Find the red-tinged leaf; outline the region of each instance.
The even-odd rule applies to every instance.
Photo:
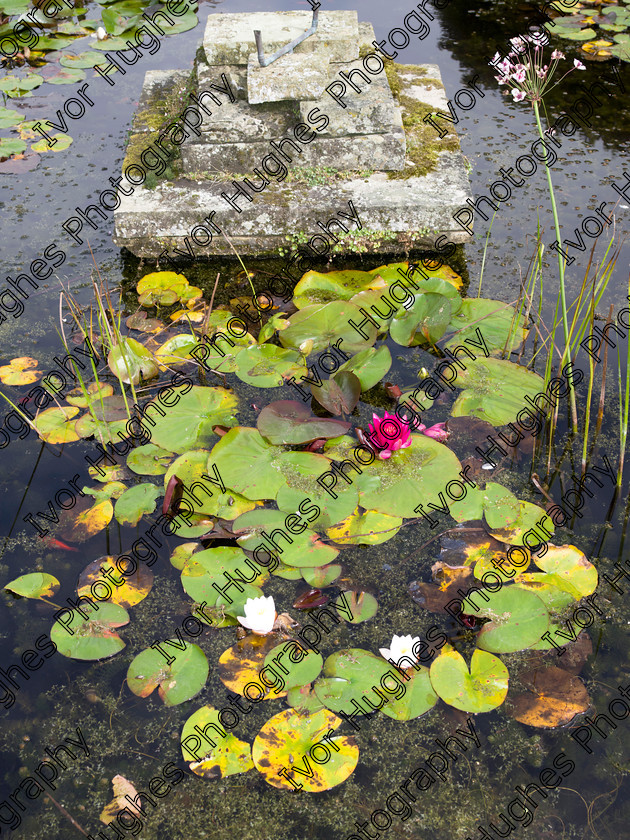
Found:
[[[394,384],[390,382],[386,382],[384,385],[385,389],[390,397],[394,399],[398,400],[402,394],[402,391],[399,386]]]
[[[217,425],[213,427],[213,431],[217,436],[221,437],[225,435],[230,429],[228,427],[220,425]]]
[[[316,588],[312,588],[297,598],[293,605],[294,608],[299,609],[310,609],[324,605],[329,602],[329,597],[320,590]]]
[[[172,475],[169,481],[165,493],[162,509],[162,514],[165,515],[170,509],[176,489],[180,488],[182,484],[181,480],[176,475]]]

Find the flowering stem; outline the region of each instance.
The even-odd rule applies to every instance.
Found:
[[[560,293],[562,305],[562,316],[565,345],[562,355],[560,365],[564,364],[567,354],[570,358],[570,341],[565,288],[565,261],[561,252],[562,244],[559,221],[551,175],[550,166],[547,162],[547,149],[540,117],[538,102],[533,101],[533,108],[541,141],[545,150],[545,166],[556,234],[560,285]],[[578,433],[577,415],[575,389],[572,375],[569,380],[571,410],[572,416],[572,425],[574,434]]]

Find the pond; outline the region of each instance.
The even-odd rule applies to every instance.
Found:
[[[206,365],[176,358],[172,344],[161,354],[178,379],[139,354],[144,380],[113,355],[129,406],[152,399],[154,422],[129,428],[120,385],[102,357],[97,366],[102,392],[76,393],[37,435],[27,423],[15,425],[3,450],[1,586],[32,573],[51,575],[2,598],[0,825],[30,840],[80,837],[299,839],[396,836],[421,839],[496,837],[605,840],[626,836],[630,747],[627,588],[628,474],[616,481],[628,423],[627,327],[629,200],[614,191],[630,174],[629,63],[587,60],[578,40],[554,37],[550,46],[586,63],[544,96],[549,125],[595,80],[605,79],[589,125],[563,137],[550,171],[564,239],[578,242],[565,273],[566,298],[583,305],[572,329],[574,377],[566,369],[552,207],[543,164],[486,220],[477,214],[471,239],[420,284],[423,299],[410,315],[364,343],[347,325],[351,294],[385,288],[423,254],[347,255],[320,262],[296,290],[298,309],[317,306],[311,325],[274,303],[274,320],[252,337],[223,339],[229,353],[207,353],[199,335],[179,347]],[[181,328],[158,334],[187,297],[213,304],[204,328],[213,335],[226,329],[226,310],[249,300],[283,264],[283,259],[202,259],[179,266],[190,287],[161,276],[138,286],[157,266],[114,247],[110,212],[79,246],[61,227],[120,174],[128,133],[147,69],[192,69],[208,13],[254,11],[250,3],[200,3],[197,16],[109,84],[85,70],[94,105],[67,126],[71,146],[46,153],[32,170],[0,174],[5,286],[54,243],[67,257],[23,302],[24,312],[0,324],[2,365],[26,356],[37,360],[23,384],[4,373],[2,391],[14,404],[64,359],[64,335],[88,384],[95,378],[69,304],[70,297],[100,335],[94,294],[107,285],[124,334],[154,350]],[[513,0],[473,4],[455,0],[431,11],[429,33],[402,49],[399,62],[438,64],[448,97],[474,89],[474,106],[454,110],[474,196],[485,195],[538,137],[533,108],[502,93],[487,62],[531,22],[535,7]],[[368,427],[434,375],[440,361],[432,343],[464,360],[424,398],[423,425],[369,463]],[[29,96],[3,103],[33,121],[51,118],[77,87],[45,82]],[[115,561],[132,585],[105,584],[124,605],[104,603],[82,616],[77,602]],[[382,39],[402,22],[413,6],[363,1],[358,11]],[[273,597],[258,620],[281,624],[246,636],[236,621],[246,597]],[[299,348],[308,354],[309,378],[334,376],[351,355],[350,371],[310,400],[287,382],[307,374]],[[140,0],[121,0],[110,7],[90,2],[80,20],[116,26],[115,14],[138,14]],[[385,661],[403,655],[393,636],[419,638],[405,669],[397,671]],[[100,459],[95,433],[119,430],[118,454]],[[628,26],[616,11],[611,30],[598,14],[594,37],[623,34]],[[256,340],[276,349],[256,354],[256,372],[237,355]],[[612,211],[616,218],[596,241],[587,218]],[[137,309],[160,321],[142,332],[124,325]],[[532,401],[560,409],[526,429]],[[249,683],[264,684],[270,699],[235,700]],[[460,608],[461,596],[489,572],[489,586]],[[307,8],[309,4],[262,0],[255,10]],[[227,573],[242,581],[223,597],[213,587]],[[383,707],[369,715],[351,715],[362,696]],[[546,371],[550,328],[558,311],[553,367]],[[186,510],[186,498],[194,513],[167,526],[161,512]],[[214,753],[206,742],[223,726],[232,732]],[[146,793],[141,809],[118,813],[138,791]],[[539,538],[524,552],[522,536],[540,523]],[[592,277],[596,283],[604,283],[589,321]],[[357,3],[324,1],[322,9],[354,9]],[[596,340],[613,306],[608,343]],[[77,53],[97,43],[89,35],[71,45]],[[87,413],[79,437],[74,426],[88,404],[100,426]],[[326,353],[335,326],[346,342]],[[372,439],[385,448],[389,426]],[[570,408],[574,382],[577,434]],[[7,16],[21,7],[0,3]]]

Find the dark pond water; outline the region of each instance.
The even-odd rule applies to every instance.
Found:
[[[89,759],[76,757],[60,772],[54,797],[89,834],[115,837],[97,820],[117,773],[134,780],[140,790],[171,761],[182,767],[178,733],[193,704],[225,705],[226,690],[212,669],[207,685],[194,701],[168,710],[158,699],[140,700],[123,683],[131,657],[179,625],[189,609],[165,545],[156,565],[156,584],[150,596],[135,609],[125,652],[112,660],[89,666],[54,655],[16,694],[15,705],[1,714],[2,801],[36,767],[45,747],[56,747],[80,728],[90,748]],[[610,840],[628,836],[630,721],[616,721],[616,730],[592,738],[592,755],[572,743],[568,731],[525,728],[500,710],[474,718],[482,746],[471,749],[424,793],[418,793],[412,814],[394,818],[390,828],[370,828],[361,836],[459,840],[488,836],[475,827],[490,823],[518,838]],[[202,3],[198,28],[164,40],[158,55],[142,59],[111,87],[95,84],[96,106],[72,128],[73,144],[67,152],[46,157],[35,171],[19,176],[0,175],[3,274],[14,276],[56,238],[69,256],[47,287],[29,298],[22,318],[0,326],[2,360],[32,354],[46,371],[59,349],[59,281],[85,303],[91,298],[92,256],[88,248],[71,243],[60,227],[64,220],[96,197],[109,177],[119,175],[125,139],[146,69],[191,67],[208,12],[254,10],[252,3]],[[150,812],[140,835],[145,838],[284,840],[343,838],[355,833],[435,748],[435,742],[467,718],[452,713],[442,709],[406,724],[378,716],[361,724],[359,767],[346,783],[322,795],[292,795],[269,787],[256,772],[207,783],[189,775]],[[482,193],[535,139],[535,122],[527,109],[501,96],[486,60],[530,19],[531,9],[517,2],[453,2],[436,12],[429,37],[411,44],[398,59],[408,63],[437,62],[450,97],[477,73],[484,95],[472,110],[460,113],[459,131],[475,196]],[[46,548],[22,519],[30,512],[46,509],[47,499],[77,473],[89,484],[83,454],[94,450],[94,442],[49,448],[32,434],[1,451],[3,480],[0,510],[0,580],[7,581],[24,572],[43,568],[61,580],[60,601],[73,591],[78,570],[98,556],[123,552],[143,529],[110,527],[72,553]],[[329,650],[350,645],[375,650],[395,633],[421,633],[430,623],[408,596],[408,582],[428,575],[439,551],[436,543],[419,550],[434,534],[420,522],[382,546],[351,549],[344,556],[350,578],[379,595],[379,612],[371,622],[331,633]],[[613,93],[597,107],[592,129],[563,139],[562,154],[553,170],[562,223],[569,232],[601,202],[617,200],[609,185],[630,170],[630,72],[621,65],[626,94]],[[496,215],[484,263],[483,296],[514,301],[533,248],[538,220],[547,245],[555,239],[542,169]],[[582,672],[595,710],[603,712],[619,686],[630,685],[629,618],[626,598],[600,582],[602,612],[589,631],[595,650]],[[589,501],[571,529],[558,528],[558,543],[574,543],[599,567],[600,577],[625,555],[627,479],[608,522],[613,487],[609,480]],[[51,627],[50,610],[33,602],[7,600],[0,626],[4,670]],[[575,770],[534,810],[530,826],[515,805],[510,830],[497,817],[515,797],[515,785],[529,785],[563,750],[575,762]],[[100,274],[128,289],[149,268],[112,247],[110,219],[89,237]],[[33,839],[80,837],[80,831],[49,802],[27,801],[16,835]],[[604,424],[592,462],[601,465],[604,454],[617,465],[616,361],[612,352]],[[362,0],[358,18],[372,22],[380,40],[413,6]],[[396,365],[388,376],[402,386],[413,383],[429,355],[390,344]],[[45,86],[18,106],[31,118],[50,116],[60,106],[70,88]],[[628,292],[628,246],[624,244],[615,274],[598,312],[621,308]],[[554,498],[569,488],[578,463],[563,451],[561,435],[548,484]],[[480,221],[465,251],[471,294],[476,295],[488,223]],[[521,497],[544,503],[529,480],[529,460],[525,458],[501,478]],[[185,272],[190,280],[210,290],[218,268],[231,280],[241,267],[202,263]],[[576,95],[580,74],[574,73],[546,102],[551,114],[558,114]],[[224,633],[204,636],[203,646],[212,664],[230,642]],[[238,384],[242,397],[241,424],[253,425],[255,391]],[[269,714],[256,708],[238,732],[251,741]],[[295,589],[293,583],[275,578],[266,592],[286,605]],[[588,258],[582,253],[567,273],[569,291],[579,288]],[[630,202],[622,199],[616,215],[619,242],[630,229]],[[555,305],[554,262],[546,270],[546,313]],[[262,0],[256,10],[290,9],[305,3]],[[323,9],[356,8],[356,2],[323,2]],[[592,82],[606,65],[590,63],[587,75]],[[508,667],[524,663],[524,653],[504,657]],[[431,422],[447,419],[447,405],[437,408]],[[373,406],[361,403],[359,414],[365,420]]]

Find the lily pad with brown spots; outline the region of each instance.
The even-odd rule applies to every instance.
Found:
[[[539,727],[552,728],[566,725],[577,715],[587,710],[590,704],[590,699],[585,686],[579,678],[558,667],[552,666],[546,669],[534,670],[520,676],[528,691],[511,698],[506,705],[509,714],[521,723]]]
[[[220,712],[211,706],[205,705],[192,714],[185,722],[181,736],[182,753],[184,760],[190,762],[189,767],[195,775],[211,780],[246,772],[254,767],[251,755],[251,745],[239,739],[225,728],[221,723],[219,717]]]
[[[237,694],[243,694],[244,690],[248,683],[256,683],[261,689],[256,692],[256,696],[266,687],[259,677],[259,672],[263,668],[267,654],[282,641],[286,641],[286,636],[276,633],[272,633],[263,636],[249,635],[224,651],[219,660],[217,668],[218,676],[226,687]],[[275,699],[286,695],[286,691],[279,691],[271,685],[261,699]]]
[[[93,599],[103,597],[106,585],[111,591],[111,596],[106,600],[126,608],[140,603],[149,593],[153,585],[154,577],[153,572],[143,563],[139,563],[131,558],[122,560],[114,556],[103,556],[91,562],[79,575],[77,592],[79,596]],[[131,566],[131,561],[136,563],[135,572]],[[105,586],[101,586],[96,582],[102,582]],[[103,573],[102,568],[106,570],[107,574]],[[94,586],[94,594],[90,589]],[[133,573],[127,575],[128,570]],[[120,586],[115,582],[120,581]],[[121,569],[126,573],[122,574]]]
[[[287,775],[303,790],[311,792],[321,792],[341,784],[352,774],[358,762],[359,750],[353,737],[345,736],[330,737],[330,730],[336,730],[343,721],[325,708],[313,714],[297,712],[293,709],[287,709],[274,716],[262,727],[253,744],[252,753],[254,764],[268,783],[275,787],[287,790],[295,789],[293,784],[287,779]]]

